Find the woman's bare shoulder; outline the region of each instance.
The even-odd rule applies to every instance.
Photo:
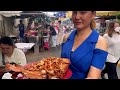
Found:
[[[102,36],[99,35],[98,41],[96,45],[96,48],[106,51],[107,51],[108,47],[108,45],[106,39]]]

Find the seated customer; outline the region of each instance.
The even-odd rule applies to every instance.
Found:
[[[6,37],[2,37],[0,40],[0,46],[2,54],[2,59],[1,57],[2,60],[0,62],[2,61],[1,65],[2,63],[4,65],[6,63],[15,63],[23,66],[23,65],[27,64],[26,58],[24,52],[21,50],[15,47],[14,42],[12,38],[8,37],[4,36]]]

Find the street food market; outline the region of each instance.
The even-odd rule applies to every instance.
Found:
[[[88,72],[92,67],[100,70],[101,71],[106,68],[103,64],[105,64],[111,60],[117,60],[110,62],[110,64],[114,63],[118,74],[119,79],[119,54],[115,54],[115,50],[119,52],[119,45],[112,48],[114,52],[109,51],[110,49],[107,51],[106,47],[107,43],[109,47],[113,46],[114,47],[113,43],[117,42],[115,45],[119,44],[119,36],[120,30],[119,26],[120,20],[120,12],[118,11],[62,11],[17,11],[0,11],[1,20],[0,21],[0,75],[1,79],[74,79],[78,79],[85,78],[83,79],[92,78],[97,78],[104,79],[100,76],[95,77],[92,73],[93,77],[89,76]],[[114,59],[107,57],[107,53],[109,57],[109,55],[115,55],[116,58]],[[104,39],[103,38],[109,41],[102,40],[102,44],[98,45],[99,39]],[[91,15],[89,19],[84,18],[84,15]],[[107,33],[110,38],[106,38]],[[104,78],[110,78],[110,77],[106,77],[106,73]],[[85,28],[87,28],[85,32],[84,33]],[[110,30],[114,30],[111,33]],[[95,54],[95,57],[91,56]],[[114,26],[111,26],[111,22],[112,24]],[[63,67],[65,69],[60,69]],[[78,15],[79,17],[75,16]],[[111,41],[111,43],[108,42]],[[83,33],[82,32],[83,29]]]

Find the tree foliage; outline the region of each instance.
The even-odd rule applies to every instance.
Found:
[[[120,20],[120,11],[118,11],[117,14],[117,19]]]

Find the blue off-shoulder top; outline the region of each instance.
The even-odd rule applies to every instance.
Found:
[[[87,78],[87,75],[89,71],[91,65],[92,66],[93,66],[101,70],[103,69],[105,63],[107,58],[108,52],[105,51],[97,48],[95,48],[95,46],[98,40],[99,34],[96,30],[92,30],[92,32],[89,36],[75,51],[71,51],[72,49],[73,44],[74,42],[74,38],[76,34],[77,30],[74,30],[69,36],[66,42],[62,44],[62,48],[61,55],[62,58],[67,58],[69,59],[71,63],[69,67],[69,69],[72,71],[72,75],[70,79],[83,79]]]

